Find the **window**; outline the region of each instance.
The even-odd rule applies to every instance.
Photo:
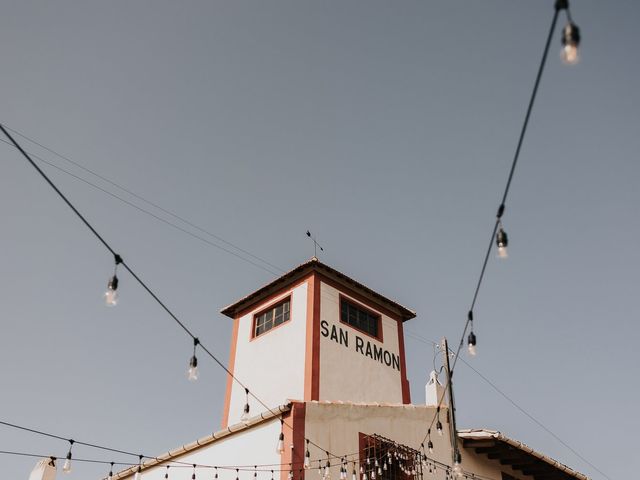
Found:
[[[374,478],[378,480],[412,480],[420,478],[428,478],[425,472],[432,471],[429,463],[423,465],[421,461],[420,452],[391,440],[378,435],[367,435],[360,432],[359,437],[360,449],[359,462],[363,472],[367,474],[367,478]]]
[[[260,313],[254,317],[254,338],[287,321],[290,319],[290,298],[287,299],[279,303]]]
[[[352,326],[357,329],[374,337],[380,338],[380,322],[381,318],[379,314],[374,313],[355,304],[342,297],[340,302],[341,306],[341,321]]]

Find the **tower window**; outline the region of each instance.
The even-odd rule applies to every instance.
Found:
[[[289,320],[290,318],[290,297],[274,305],[254,316],[254,332],[253,336],[256,337]]]
[[[381,339],[381,330],[380,326],[381,322],[381,316],[378,314],[370,311],[356,304],[351,302],[342,296],[340,300],[341,310],[341,321],[352,326],[353,327],[378,339]]]

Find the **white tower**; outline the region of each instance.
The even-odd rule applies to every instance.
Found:
[[[298,400],[327,400],[361,402],[410,403],[409,385],[407,380],[404,347],[403,322],[415,317],[415,313],[319,261],[316,257],[221,311],[234,320],[229,363],[229,370],[271,408],[286,403],[287,399]],[[245,392],[229,375],[222,424],[224,428],[240,419],[245,401]],[[252,415],[265,409],[250,399]]]

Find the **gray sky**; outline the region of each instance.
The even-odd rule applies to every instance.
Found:
[[[408,365],[413,401],[422,403],[433,347],[414,338],[459,340],[554,8],[553,1],[232,1],[44,2],[2,1],[0,21],[0,121],[287,271],[314,253],[303,232],[309,227],[326,247],[322,260],[417,311],[418,318],[406,323]],[[640,398],[637,352],[640,250],[639,127],[638,1],[573,0],[572,13],[583,34],[582,62],[572,69],[560,63],[558,28],[503,220],[510,237],[510,258],[505,263],[492,257],[475,312],[479,354],[472,365],[611,478],[621,478],[632,468]],[[12,148],[0,143],[1,293],[0,418],[88,441],[153,455],[207,434],[219,426],[226,377],[214,363],[201,359],[201,381],[191,384],[184,378],[192,343],[124,271],[121,275],[121,304],[115,309],[104,308],[101,297],[114,260]],[[50,175],[143,278],[222,359],[227,360],[232,323],[218,309],[271,280],[273,275],[162,223],[45,164]],[[593,477],[602,477],[490,388],[462,363],[456,373],[459,426],[496,428]],[[68,445],[1,427],[0,448],[63,456]],[[144,207],[150,207],[27,142],[27,149]],[[0,455],[4,478],[26,478],[35,461]],[[104,476],[105,468],[77,465],[69,480]],[[78,447],[75,456],[112,460],[101,452]]]

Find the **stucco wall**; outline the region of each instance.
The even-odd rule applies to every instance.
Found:
[[[326,404],[311,402],[306,404],[305,433],[310,439],[336,455],[359,452],[359,433],[382,435],[413,448],[418,449],[426,433],[426,429],[434,414],[436,408],[424,406],[365,406],[346,404]],[[434,458],[439,461],[450,463],[451,459],[450,441],[447,432],[445,419],[446,409],[440,413],[445,429],[443,436],[431,435],[434,446]],[[317,448],[310,447],[312,461],[326,455],[320,452]],[[339,461],[332,465],[332,478],[339,478]],[[306,480],[315,480],[318,476],[316,471],[307,472]],[[351,464],[349,464],[349,473],[351,473]],[[317,460],[313,465],[317,467]]]
[[[395,368],[392,361],[390,366],[366,355],[367,342],[376,347],[395,355],[399,362],[400,355],[397,322],[368,305],[364,305],[382,316],[383,341],[381,342],[345,324],[340,322],[340,306],[339,295],[343,295],[357,304],[362,303],[342,293],[332,286],[321,281],[320,294],[321,299],[320,319],[328,324],[329,336],[320,335],[320,379],[319,400],[338,400],[360,402],[375,402],[402,403],[401,372]],[[343,331],[342,340],[338,330],[338,342],[331,334],[334,326]],[[361,338],[364,343],[362,350],[357,350],[356,337]],[[344,341],[345,331],[348,336],[348,346]]]
[[[280,425],[279,418],[274,419],[260,424],[245,432],[240,432],[216,441],[199,449],[173,459],[175,461],[208,465],[223,465],[278,464],[281,456],[275,453],[276,442],[280,431]],[[191,480],[193,469],[174,466],[169,469],[169,480]],[[164,480],[166,469],[163,465],[143,471],[141,480]],[[197,480],[209,480],[214,478],[214,469],[199,468],[195,470]],[[236,476],[235,470],[218,469],[219,480],[235,480]],[[240,480],[253,480],[253,472],[241,471],[239,475]],[[271,472],[260,472],[257,480],[270,480]],[[278,480],[280,476],[273,477]]]
[[[288,398],[304,399],[304,379],[307,297],[308,288],[305,282],[275,298],[257,306],[250,312],[241,317],[239,321],[234,370],[234,375],[250,388],[258,397],[270,407],[284,404]],[[289,321],[251,340],[254,314],[260,312],[265,306],[291,294],[291,317]],[[230,400],[228,423],[233,424],[239,421],[245,401],[245,391],[234,381]],[[250,397],[251,414],[254,415],[266,409]]]

